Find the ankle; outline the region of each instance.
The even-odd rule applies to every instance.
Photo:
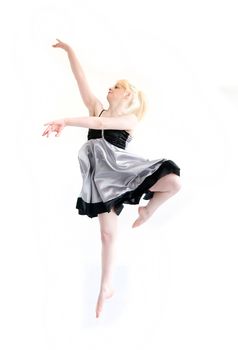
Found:
[[[111,284],[103,284],[100,289],[102,293],[103,292],[107,292],[112,290]]]
[[[144,207],[143,208],[143,212],[145,216],[149,218],[153,213],[154,212],[153,207],[151,207],[149,203]]]

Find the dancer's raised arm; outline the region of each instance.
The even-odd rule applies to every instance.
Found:
[[[93,116],[97,116],[102,109],[103,107],[102,103],[99,100],[92,92],[88,84],[86,77],[79,61],[74,51],[71,46],[63,42],[58,39],[55,39],[59,42],[58,43],[53,45],[52,46],[56,48],[61,48],[65,50],[67,52],[71,67],[72,71],[77,82],[82,99],[89,112],[89,115]]]

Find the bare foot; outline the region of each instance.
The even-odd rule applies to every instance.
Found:
[[[151,216],[147,208],[142,206],[137,208],[139,209],[138,210],[139,216],[133,224],[132,227],[133,228],[140,226],[142,224]]]
[[[104,289],[100,291],[98,298],[96,309],[96,317],[98,318],[103,308],[104,303],[106,299],[110,298],[114,294],[114,290],[111,288],[107,288],[109,289]]]

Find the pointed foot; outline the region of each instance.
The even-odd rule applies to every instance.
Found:
[[[142,207],[138,207],[138,212],[139,216],[138,217],[133,224],[132,227],[133,228],[137,227],[144,223],[150,216],[148,211],[146,207],[140,206]]]
[[[111,298],[113,296],[114,292],[115,291],[111,288],[107,289],[104,289],[100,291],[98,298],[96,309],[96,318],[100,318],[99,317],[102,311],[104,304],[105,300]]]

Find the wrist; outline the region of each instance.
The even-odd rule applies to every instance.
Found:
[[[64,118],[63,121],[64,121],[64,125],[67,126],[69,125],[69,119],[68,118]]]
[[[72,48],[73,47],[68,46],[66,50],[69,56],[70,55],[74,53],[74,52]]]

